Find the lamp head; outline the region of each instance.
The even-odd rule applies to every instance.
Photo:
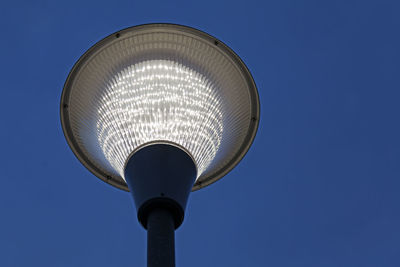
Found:
[[[251,74],[239,57],[227,46],[215,38],[201,31],[189,27],[170,24],[149,24],[129,28],[113,34],[98,42],[85,53],[74,66],[65,83],[61,99],[61,122],[67,142],[77,157],[91,172],[104,181],[121,189],[129,190],[126,177],[126,169],[135,153],[150,144],[171,144],[183,151],[192,161],[195,167],[195,175],[192,190],[196,190],[216,181],[227,173],[238,163],[248,150],[256,134],[259,118],[259,103],[257,90]]]

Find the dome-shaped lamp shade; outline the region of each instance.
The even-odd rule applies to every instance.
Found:
[[[207,34],[189,27],[167,24],[150,24],[129,28],[109,36],[96,44],[85,53],[74,66],[65,84],[61,102],[61,119],[64,133],[71,148],[82,163],[97,176],[107,182],[122,189],[128,190],[124,177],[124,167],[131,155],[146,145],[157,143],[172,144],[179,147],[191,156],[197,168],[197,178],[193,189],[198,189],[215,181],[223,176],[235,166],[248,150],[256,133],[259,117],[259,104],[257,90],[250,73],[238,56],[224,44]]]

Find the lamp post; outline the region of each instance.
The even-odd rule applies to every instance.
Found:
[[[74,65],[65,83],[61,99],[61,121],[64,134],[71,149],[84,166],[102,180],[120,189],[131,192],[137,209],[138,220],[148,232],[148,267],[175,266],[174,232],[183,222],[185,208],[190,192],[211,184],[225,175],[240,161],[250,147],[257,131],[259,119],[259,103],[257,90],[252,77],[246,66],[232,50],[215,38],[201,31],[189,27],[170,24],[148,24],[129,28],[110,35],[94,45]]]

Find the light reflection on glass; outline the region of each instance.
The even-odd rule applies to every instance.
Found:
[[[223,128],[222,119],[222,106],[213,84],[200,74],[189,68],[173,61],[165,60],[149,60],[128,67],[116,74],[106,86],[97,110],[97,120],[98,142],[106,158],[114,169],[123,177],[123,172],[124,165],[131,152],[141,145],[149,142],[161,140],[173,142],[182,146],[193,156],[198,169],[197,178],[206,169],[217,153],[221,142]]]

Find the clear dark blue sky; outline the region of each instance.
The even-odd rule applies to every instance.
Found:
[[[0,180],[0,266],[97,266],[145,266],[146,233],[138,224],[130,195],[106,184],[95,177],[81,165],[70,150],[63,136],[59,120],[59,101],[64,81],[76,60],[92,45],[105,36],[125,27],[152,22],[166,22],[182,24],[201,29],[219,38],[238,53],[251,70],[259,89],[262,112],[260,127],[253,146],[240,164],[222,180],[191,195],[184,224],[176,233],[178,266],[208,266],[339,267],[400,266],[400,75],[400,5],[398,1],[214,1],[38,1],[3,1],[0,5],[1,40],[0,45],[1,127]]]

